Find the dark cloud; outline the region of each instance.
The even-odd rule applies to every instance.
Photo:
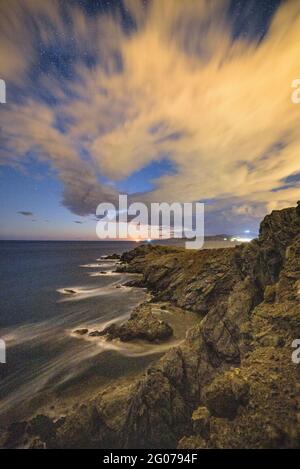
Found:
[[[112,203],[116,204],[118,200],[118,192],[114,189],[108,186],[98,183],[94,174],[85,172],[84,177],[79,172],[71,180],[67,175],[63,179],[65,186],[63,194],[63,205],[69,209],[73,213],[80,216],[83,216],[96,213],[97,206],[102,202]]]
[[[33,212],[27,211],[18,211],[17,213],[22,215],[25,216],[33,216]]]

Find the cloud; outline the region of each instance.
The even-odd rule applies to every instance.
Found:
[[[34,215],[33,212],[27,211],[18,211],[17,213],[22,215],[25,216],[32,216]]]
[[[230,218],[243,216],[257,218],[271,209],[293,204],[299,199],[300,181],[292,177],[300,172],[300,137],[299,130],[300,108],[291,102],[291,81],[299,76],[298,47],[300,36],[300,3],[292,1],[283,2],[274,16],[263,41],[240,37],[234,41],[228,12],[230,1],[204,1],[155,0],[143,7],[140,1],[125,1],[126,7],[136,27],[129,32],[123,29],[119,13],[90,16],[74,6],[65,7],[70,21],[64,22],[59,2],[26,2],[26,9],[19,1],[3,2],[3,18],[9,19],[9,28],[2,18],[0,41],[8,77],[19,87],[22,77],[31,93],[20,101],[6,106],[1,116],[2,163],[20,165],[26,164],[26,155],[33,153],[38,160],[47,161],[64,185],[62,201],[69,210],[78,215],[92,214],[100,202],[116,202],[118,193],[115,188],[102,182],[103,177],[118,182],[152,162],[168,158],[176,170],[157,179],[154,190],[137,197],[141,201],[189,201],[214,199],[215,203],[208,207],[208,212],[217,214],[221,210]],[[37,95],[28,83],[30,69],[38,62],[35,44],[37,36],[46,52],[61,44],[61,48],[69,47],[66,38],[73,37],[72,78],[58,77],[56,65],[46,73],[37,73],[37,89],[46,91],[51,103]],[[290,181],[284,188],[283,180]]]

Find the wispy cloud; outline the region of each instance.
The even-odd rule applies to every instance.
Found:
[[[17,213],[27,217],[30,217],[34,215],[32,212],[28,211],[18,211]]]
[[[144,6],[142,2],[133,0],[124,2],[135,27],[129,31],[124,29],[119,13],[90,16],[73,5],[63,7],[67,23],[61,14],[61,2],[22,1],[2,1],[0,26],[1,70],[5,71],[4,77],[18,89],[26,89],[23,97],[6,106],[0,117],[3,164],[24,165],[29,152],[39,160],[48,162],[64,185],[63,204],[78,216],[93,213],[101,201],[116,201],[117,189],[101,182],[101,176],[117,182],[151,163],[167,157],[177,171],[157,178],[155,189],[138,198],[145,201],[190,201],[208,199],[215,200],[207,211],[222,211],[229,218],[237,216],[257,217],[271,209],[293,204],[299,198],[300,144],[299,124],[300,106],[293,105],[290,98],[292,80],[299,76],[300,4],[294,1],[284,2],[277,11],[263,40],[239,37],[233,40],[232,25],[228,14],[230,1],[204,1],[155,0]],[[69,65],[69,77],[55,60],[47,64],[47,72],[41,65],[41,54],[58,47],[70,49],[70,39],[75,52]],[[30,82],[34,66],[36,71],[35,83]],[[36,38],[40,40],[41,50],[36,49]],[[282,189],[283,180],[291,181]]]

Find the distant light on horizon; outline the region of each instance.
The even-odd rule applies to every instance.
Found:
[[[253,238],[239,237],[232,237],[231,240],[231,242],[251,242]]]

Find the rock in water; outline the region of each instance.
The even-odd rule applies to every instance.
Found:
[[[104,334],[101,333],[101,331],[96,331],[98,330],[94,331],[93,331],[88,334],[90,337],[98,337]]]
[[[84,335],[88,333],[88,329],[84,328],[80,329],[78,329],[74,331],[75,334],[80,335]]]
[[[118,337],[122,341],[126,342],[138,339],[145,340],[151,342],[158,342],[170,338],[173,334],[172,327],[167,322],[160,320],[153,315],[151,311],[151,305],[143,304],[136,308],[131,315],[130,319],[120,326],[113,324],[104,329],[101,333],[101,335],[106,335],[109,341]]]

